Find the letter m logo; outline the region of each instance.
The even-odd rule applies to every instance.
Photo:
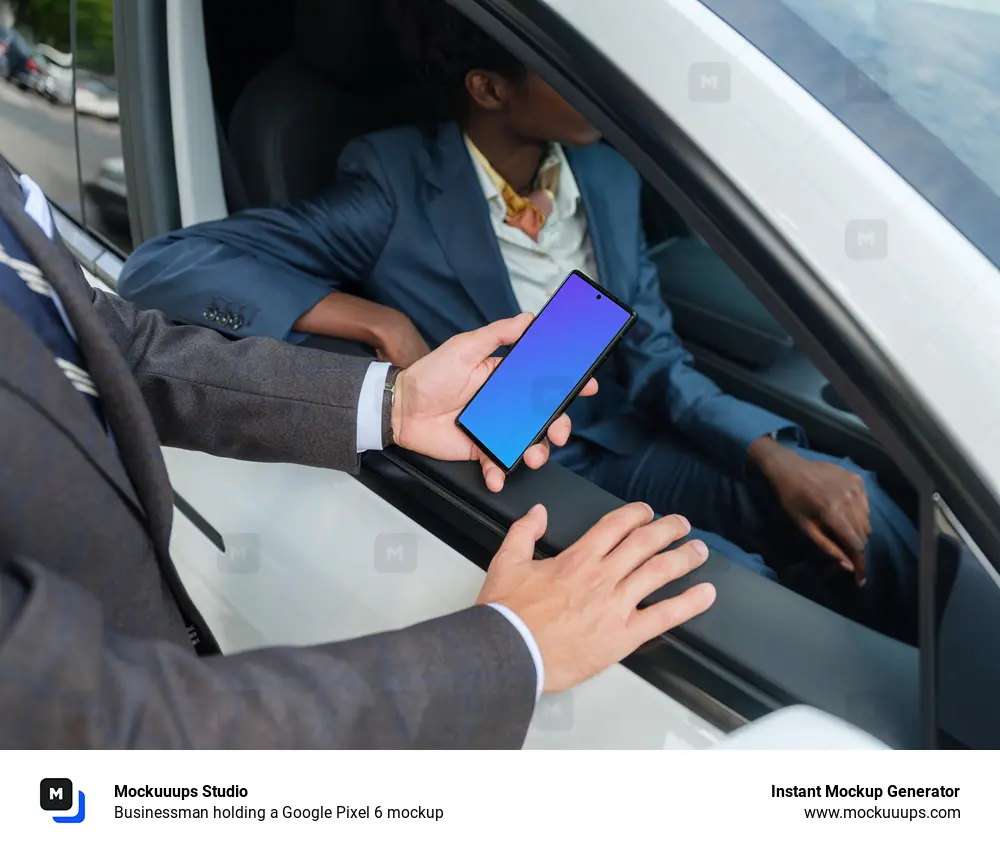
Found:
[[[374,562],[376,571],[386,573],[409,573],[415,571],[417,564],[417,537],[410,533],[380,534],[376,537],[374,551]]]

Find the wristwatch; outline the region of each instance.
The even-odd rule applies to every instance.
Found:
[[[395,444],[392,431],[392,422],[391,417],[394,399],[395,383],[398,375],[403,370],[399,367],[390,365],[386,374],[383,391],[381,425],[383,449]]]

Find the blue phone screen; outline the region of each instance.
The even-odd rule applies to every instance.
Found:
[[[600,293],[590,283],[572,273],[539,313],[528,329],[459,417],[459,422],[508,468],[512,467],[556,411],[629,321],[631,313]]]

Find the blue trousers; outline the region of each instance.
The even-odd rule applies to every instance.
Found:
[[[913,645],[917,639],[917,532],[912,522],[878,485],[875,475],[854,465],[849,459],[839,459],[804,449],[795,449],[802,457],[834,463],[863,477],[867,492],[872,530],[867,549],[867,582],[864,588],[855,587],[853,576],[824,554],[798,529],[782,509],[768,481],[749,464],[744,474],[734,475],[685,440],[661,434],[636,454],[621,456],[589,444],[576,445],[555,459],[627,502],[644,501],[660,514],[682,514],[694,529],[689,537],[701,539],[712,549],[751,570],[856,621]]]

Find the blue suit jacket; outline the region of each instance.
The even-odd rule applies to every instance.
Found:
[[[263,335],[298,341],[291,329],[295,321],[332,290],[345,290],[405,312],[432,347],[454,335],[520,312],[492,228],[485,198],[458,125],[448,123],[433,127],[407,126],[360,137],[343,150],[336,183],[314,200],[241,213],[224,220],[199,225],[149,241],[130,257],[119,283],[119,292],[143,307],[161,309],[175,319],[216,327],[240,336]],[[571,408],[576,435],[618,453],[632,453],[657,431],[672,428],[733,469],[742,469],[748,445],[763,434],[796,426],[786,420],[727,395],[691,366],[692,358],[672,329],[671,315],[660,294],[656,267],[648,257],[640,216],[640,177],[610,146],[599,145],[566,151],[587,215],[601,283],[637,311],[639,319],[600,374],[601,393],[592,399],[578,399]],[[227,314],[240,317],[240,322],[218,323]]]

